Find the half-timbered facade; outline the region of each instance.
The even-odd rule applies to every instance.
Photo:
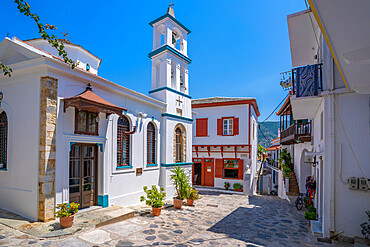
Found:
[[[167,13],[149,24],[153,27],[153,50],[148,54],[152,61],[152,86],[149,96],[132,90],[98,76],[101,59],[79,46],[67,40],[61,40],[68,54],[78,65],[74,70],[60,58],[55,50],[43,38],[23,41],[16,38],[5,38],[0,44],[0,61],[13,69],[11,77],[0,75],[0,207],[35,220],[47,221],[54,218],[56,204],[67,202],[77,202],[81,207],[137,204],[143,192],[143,186],[158,185],[165,188],[169,199],[175,194],[170,181],[170,169],[175,165],[182,165],[191,173],[191,161],[192,125],[188,75],[188,66],[191,61],[187,55],[187,34],[191,32],[174,17],[173,9],[169,8]],[[165,35],[166,39],[160,39]]]
[[[247,98],[213,97],[213,98],[196,99],[192,101],[193,114],[194,118],[193,131],[193,147],[192,151],[193,157],[193,184],[205,186],[211,186],[223,188],[226,181],[233,188],[233,183],[239,183],[244,186],[244,190],[248,195],[253,193],[254,180],[257,158],[257,128],[259,111],[255,98]]]

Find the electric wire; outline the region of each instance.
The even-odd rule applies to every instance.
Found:
[[[334,108],[335,108],[339,118],[342,129],[347,141],[351,151],[360,170],[365,179],[366,177],[366,176],[362,169],[357,157],[352,146],[346,131],[344,127],[344,125],[335,99],[335,95],[333,93]],[[312,28],[315,35],[315,40],[318,47],[319,53],[320,53],[320,57],[322,57],[320,44],[319,43],[318,39],[313,23],[311,15],[309,13],[309,16]],[[328,79],[331,84],[331,87],[334,88],[332,78],[330,78],[328,73],[326,65],[324,60],[322,58],[322,63],[325,70],[326,75]],[[370,182],[367,180],[368,187],[370,188]],[[305,0],[306,6],[309,10],[310,9],[308,6],[306,1]],[[329,89],[329,91],[332,91],[332,89]]]

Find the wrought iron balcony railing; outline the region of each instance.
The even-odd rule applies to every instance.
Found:
[[[308,123],[296,123],[292,125],[286,129],[281,132],[280,141],[281,145],[287,145],[304,142],[311,141],[311,122],[306,122]]]
[[[300,97],[317,96],[322,88],[322,73],[321,64],[314,64],[316,65],[311,65],[300,67],[294,68],[292,71],[292,81],[293,81],[292,85],[293,93],[297,98]]]

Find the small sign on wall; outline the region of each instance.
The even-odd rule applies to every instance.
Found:
[[[137,177],[138,175],[142,175],[142,168],[136,168],[136,173]]]
[[[212,171],[211,166],[208,166],[207,168],[207,172],[211,172]]]

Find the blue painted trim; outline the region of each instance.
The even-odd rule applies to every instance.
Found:
[[[181,23],[171,15],[167,13],[166,14],[156,19],[149,23],[149,25],[153,26],[156,23],[168,17],[169,18],[181,27],[189,34],[191,33],[190,29],[187,28]]]
[[[150,167],[155,167],[159,165],[157,164],[148,164],[145,166]]]
[[[166,50],[167,50],[173,53],[184,60],[188,63],[190,64],[192,60],[186,56],[180,53],[180,52],[168,45],[165,45],[153,51],[148,54],[149,58],[151,58],[156,55]]]
[[[108,195],[105,195],[101,196],[103,195],[98,195],[98,205],[103,207],[104,208],[108,207],[109,206],[108,201]]]
[[[73,145],[77,142],[70,142],[70,152],[72,149],[72,145]]]
[[[124,110],[124,115],[127,115],[127,110]]]
[[[193,119],[180,116],[168,113],[163,113],[162,116],[164,117],[168,116],[169,117],[176,118],[178,119],[192,122],[193,120]]]
[[[188,98],[191,99],[192,97],[186,94],[171,88],[166,86],[167,87],[163,87],[149,91],[149,94],[152,93],[164,90],[168,90],[172,92],[176,93],[180,95]]]
[[[103,144],[99,143],[96,143],[96,145],[100,148],[100,152],[103,152]]]
[[[7,171],[7,168],[0,168],[0,171]]]
[[[165,167],[176,166],[181,165],[179,166],[187,165],[191,165],[195,162],[188,162],[186,163],[173,163],[161,164],[161,166]]]
[[[131,165],[127,165],[129,166],[117,166],[116,169],[122,169],[133,168],[133,166]]]

